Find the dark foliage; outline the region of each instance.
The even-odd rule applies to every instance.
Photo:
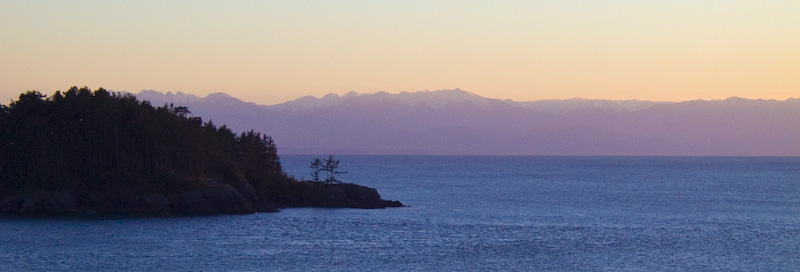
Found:
[[[337,178],[338,175],[348,173],[346,172],[337,170],[339,166],[340,161],[335,159],[331,154],[329,157],[323,161],[318,158],[316,158],[311,162],[310,167],[312,170],[311,174],[313,182],[322,182],[328,184],[342,183],[342,181]],[[320,180],[320,172],[328,172],[327,176],[325,180]]]
[[[123,188],[137,193],[154,192],[170,193],[193,188],[214,182],[224,183],[239,182],[252,189],[256,200],[272,198],[292,182],[283,173],[275,145],[271,138],[252,131],[237,135],[225,126],[217,127],[210,121],[205,123],[198,117],[192,117],[188,108],[169,105],[155,107],[144,101],[138,101],[134,96],[111,93],[101,88],[95,91],[84,88],[73,87],[64,93],[58,92],[48,97],[36,91],[28,91],[7,106],[0,105],[0,197],[49,191],[62,191],[76,193]],[[235,187],[242,184],[230,184]]]

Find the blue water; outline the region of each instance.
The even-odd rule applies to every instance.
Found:
[[[349,271],[466,270],[568,271],[584,270],[597,271],[800,271],[800,158],[578,157],[537,157],[363,156],[339,156],[343,180],[377,188],[385,199],[399,200],[411,207],[377,210],[333,209],[285,209],[280,212],[249,215],[164,218],[73,218],[27,219],[0,218],[0,271],[102,270],[247,271],[275,270],[284,271],[345,270]],[[314,156],[284,155],[281,160],[288,174],[309,178],[308,164]]]

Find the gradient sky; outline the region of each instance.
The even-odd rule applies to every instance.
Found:
[[[0,0],[0,103],[6,104],[25,90],[38,89],[48,94],[74,85],[133,92],[145,89],[190,93],[201,96],[215,92],[225,92],[242,99],[271,105],[303,96],[354,91],[364,93],[414,91],[460,88],[487,97],[520,100],[583,98],[666,100],[723,99],[731,96],[774,99],[800,97],[800,1],[397,1],[29,1]]]

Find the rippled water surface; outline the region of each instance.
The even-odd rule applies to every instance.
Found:
[[[400,200],[409,207],[380,210],[329,209],[286,209],[278,213],[229,216],[158,218],[0,218],[0,271],[104,270],[246,271],[261,270],[348,270],[352,271],[377,270],[515,270],[592,271],[647,270],[690,271],[705,270],[800,271],[800,158],[493,157],[402,156],[341,156],[342,179],[377,188],[386,199]],[[309,177],[307,165],[314,156],[282,156],[285,170],[298,178]]]

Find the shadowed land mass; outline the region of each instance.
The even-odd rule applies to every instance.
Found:
[[[156,107],[131,95],[74,87],[63,93],[58,92],[48,97],[36,91],[26,92],[8,106],[0,105],[0,198],[0,215],[66,215],[99,214],[160,215],[173,214],[236,214],[277,211],[280,207],[331,207],[380,208],[403,205],[398,202],[381,200],[376,190],[353,184],[324,184],[296,181],[284,173],[272,138],[252,130],[238,134],[224,125],[218,127],[210,121],[204,123],[200,117],[193,117],[187,107],[170,104]]]

